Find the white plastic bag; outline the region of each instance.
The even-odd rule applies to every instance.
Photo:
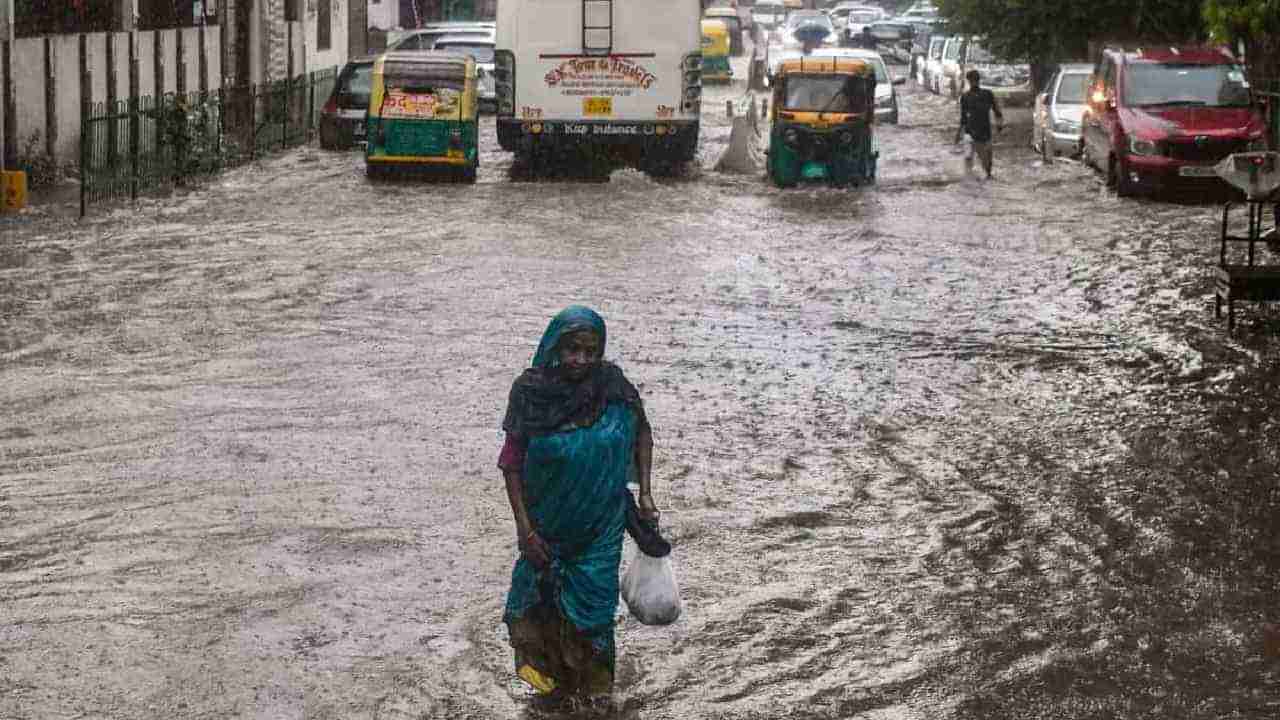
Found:
[[[648,625],[667,625],[676,621],[681,614],[682,606],[672,566],[670,555],[660,558],[653,558],[633,547],[630,556],[627,568],[621,580],[621,594],[631,613],[639,622]]]

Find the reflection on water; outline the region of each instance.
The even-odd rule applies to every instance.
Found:
[[[982,718],[1276,718],[1276,662],[1263,657],[1260,628],[1277,610],[1275,314],[1250,313],[1234,339],[1211,316],[1207,266],[1216,251],[1216,207],[1117,200],[1077,163],[1040,164],[1013,131],[997,144],[997,182],[964,180],[949,148],[956,106],[937,96],[907,94],[901,127],[881,127],[881,183],[868,191],[776,190],[762,178],[702,173],[661,182],[624,170],[605,184],[511,182],[489,124],[477,186],[367,182],[359,155],[304,150],[224,175],[205,191],[73,221],[0,222],[0,379],[7,411],[0,423],[0,659],[0,716],[49,717],[106,708],[122,717],[267,716],[271,717]],[[513,676],[499,612],[513,553],[509,513],[493,464],[506,388],[554,310],[577,300],[597,305],[612,324],[611,352],[640,380],[658,430],[657,493],[676,546],[686,614],[673,628],[645,628],[622,616],[617,705],[607,712],[533,708]],[[738,87],[709,90],[700,164],[710,167],[728,142],[723,103]]]

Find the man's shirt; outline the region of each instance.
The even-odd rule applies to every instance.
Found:
[[[992,138],[992,129],[990,116],[992,112],[1003,121],[1002,113],[992,92],[984,88],[970,89],[963,94],[960,101],[961,117],[961,128],[971,136],[974,142],[990,142]]]

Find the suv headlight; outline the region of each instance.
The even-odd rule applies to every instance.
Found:
[[[1129,136],[1128,141],[1129,152],[1135,155],[1139,155],[1150,156],[1159,154],[1159,146],[1157,142],[1143,139],[1132,136]]]

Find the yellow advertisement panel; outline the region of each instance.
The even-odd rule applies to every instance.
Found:
[[[388,88],[381,110],[381,117],[387,118],[430,119],[459,119],[461,91],[445,88],[438,88],[428,92],[412,92],[394,88]]]

